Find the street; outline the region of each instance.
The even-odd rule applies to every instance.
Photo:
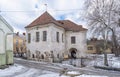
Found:
[[[85,67],[81,68],[77,67],[74,67],[70,65],[61,64],[57,63],[53,63],[41,62],[26,60],[17,58],[14,59],[15,64],[19,64],[26,67],[31,68],[38,69],[42,70],[49,71],[53,72],[58,73],[64,68],[68,68],[68,70],[73,70],[71,71],[75,70],[73,71],[78,71],[84,74],[91,75],[98,75],[102,76],[115,77],[120,77],[120,72],[116,71],[108,71],[106,70],[96,69],[92,67]],[[23,70],[26,71],[28,70]]]

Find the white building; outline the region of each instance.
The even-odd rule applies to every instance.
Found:
[[[86,35],[87,29],[84,28],[80,25],[78,25],[73,22],[69,20],[56,20],[47,12],[44,13],[30,24],[29,25],[24,28],[26,28],[27,36],[27,50],[29,55],[27,56],[30,58],[34,58],[38,57],[43,59],[47,57],[54,57],[54,59],[60,59],[64,57],[67,57],[67,55],[72,58],[79,58],[84,55],[87,49],[86,44]]]
[[[1,15],[0,18],[0,66],[3,66],[7,64],[13,64],[13,34],[12,36],[13,32],[13,29],[5,20]]]

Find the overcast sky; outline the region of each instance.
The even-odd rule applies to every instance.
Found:
[[[46,7],[45,4],[47,4],[47,10],[55,19],[59,20],[68,19],[73,21],[77,23],[78,24],[85,25],[85,21],[84,23],[83,18],[84,11],[83,6],[84,0],[0,0],[0,11],[1,9],[0,15],[2,15],[6,20],[14,29],[15,32],[19,31],[20,33],[25,32],[25,31],[24,27],[31,23],[31,22],[39,16],[46,11]]]

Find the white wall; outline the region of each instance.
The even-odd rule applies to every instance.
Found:
[[[63,38],[64,41],[62,43],[62,34],[65,35],[65,30],[64,29],[53,24],[54,25],[50,26],[51,34],[52,38],[51,39],[51,51],[53,51],[55,55],[56,58],[58,53],[61,57],[62,57],[64,53],[65,49],[65,38]],[[59,42],[56,41],[56,32],[59,32]]]
[[[4,38],[5,37],[3,32],[1,30],[0,33],[0,54],[5,53],[5,48],[4,41],[5,43]]]
[[[53,51],[53,52],[56,58],[58,53],[61,57],[64,55],[62,54],[67,52],[69,54],[70,47],[71,48],[76,48],[77,50],[77,57],[79,57],[84,56],[86,51],[87,51],[86,40],[86,31],[75,32],[69,31],[66,32],[65,30],[57,25],[57,26],[54,24],[50,23],[50,24],[43,25],[39,25],[39,27],[38,31],[36,27],[28,28],[26,30],[27,34],[30,33],[31,35],[31,44],[30,42],[29,44],[27,40],[27,50],[31,50],[29,51],[33,54],[35,54],[36,51],[40,51],[41,54],[44,54],[44,52],[48,52]],[[42,36],[43,32],[43,31],[47,31],[47,41],[42,41],[43,35]],[[76,44],[71,44],[71,36],[76,36]],[[40,38],[39,42],[36,42],[36,32],[39,32],[40,34]],[[56,41],[56,32],[59,32],[59,42]],[[64,42],[62,42],[62,33],[64,36]],[[25,37],[28,39],[27,37],[29,36]],[[32,55],[31,56],[32,58]]]
[[[0,19],[0,29],[3,30],[3,32],[2,31],[0,31],[0,37],[1,39],[0,39],[0,53],[5,53],[5,40],[6,40],[6,49],[13,50],[13,37],[12,34],[8,36],[8,38],[5,38],[8,33],[13,33],[13,29],[11,28],[11,26],[9,26],[9,24],[7,24],[7,22],[3,18]],[[9,39],[9,40],[8,39]],[[8,41],[7,40],[8,40]]]
[[[27,50],[29,50],[33,53],[31,54],[35,54],[36,51],[40,51],[42,55],[43,54],[45,53],[43,52],[49,52],[50,54],[50,51],[53,51],[54,54],[59,54],[58,53],[61,55],[63,54],[60,52],[64,52],[65,48],[64,42],[63,44],[62,41],[62,33],[64,33],[64,29],[60,27],[55,26],[55,24],[54,24],[50,23],[52,24],[40,25],[40,27],[37,31],[36,27],[35,27],[31,29],[26,29],[28,35],[28,33],[31,33],[31,43],[28,43],[27,41]],[[43,31],[47,31],[47,41],[43,41],[42,39],[43,37]],[[40,38],[39,42],[36,42],[36,32],[39,32],[40,34]],[[56,32],[59,32],[60,36],[59,42],[60,43],[56,42]],[[58,55],[54,55],[56,56]]]
[[[70,54],[70,49],[72,48],[76,48],[77,50],[77,57],[80,58],[81,56],[85,56],[86,50],[87,52],[86,38],[86,31],[82,31],[78,32],[67,31],[66,34],[66,49],[68,50],[65,50],[69,53],[67,54]],[[76,43],[75,44],[71,44],[71,37],[74,36],[76,37]]]

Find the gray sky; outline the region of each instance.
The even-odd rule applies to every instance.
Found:
[[[15,32],[19,31],[20,33],[25,32],[25,31],[24,27],[31,23],[31,22],[39,16],[46,11],[46,7],[45,4],[47,4],[47,10],[55,19],[59,20],[68,19],[73,21],[79,24],[84,25],[85,25],[85,23],[82,18],[83,18],[83,13],[84,11],[83,6],[84,0],[0,0],[0,11],[1,9],[0,15],[2,15],[14,29]]]

